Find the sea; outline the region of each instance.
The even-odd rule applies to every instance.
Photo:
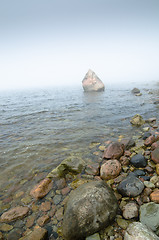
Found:
[[[155,81],[149,82],[139,82],[111,84],[106,85],[104,92],[96,92],[92,93],[84,92],[81,86],[43,88],[13,91],[0,91],[0,187],[1,191],[0,196],[0,200],[7,196],[8,191],[14,186],[22,186],[27,182],[27,189],[31,189],[34,184],[34,176],[41,176],[42,179],[63,160],[72,155],[82,157],[86,162],[93,157],[91,146],[98,143],[103,144],[107,141],[112,140],[118,140],[119,136],[129,137],[139,133],[142,129],[131,126],[130,119],[136,114],[140,114],[145,119],[156,117],[159,121],[159,104],[154,104],[155,100],[159,100],[159,84]],[[136,96],[130,92],[135,87],[139,88],[142,94],[141,96]]]

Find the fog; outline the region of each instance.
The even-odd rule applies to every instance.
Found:
[[[159,69],[158,65],[159,61],[159,13],[158,15],[159,4],[159,0],[110,0],[94,0],[93,3],[89,0],[85,0],[78,1],[74,0],[62,1],[57,0],[33,1],[7,0],[1,4],[0,15],[0,89],[10,89],[34,87],[61,86],[80,85],[88,69],[92,69],[105,84],[126,83],[133,81],[150,81],[159,80]]]

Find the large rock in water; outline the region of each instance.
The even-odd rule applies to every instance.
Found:
[[[104,91],[105,87],[103,83],[98,77],[92,70],[89,70],[86,74],[82,82],[82,84],[84,91],[89,92],[96,91],[94,92]]]
[[[82,240],[91,235],[106,227],[111,224],[111,221],[113,221],[116,215],[118,207],[118,203],[116,198],[113,192],[104,181],[91,181],[93,182],[86,183],[82,185],[75,190],[71,193],[64,213],[63,226],[63,235],[64,239],[69,240]]]

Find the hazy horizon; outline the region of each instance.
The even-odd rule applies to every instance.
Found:
[[[159,1],[157,0],[93,0],[83,0],[79,1],[75,0],[62,1],[54,0],[15,1],[7,0],[1,3],[0,14],[0,75],[1,83],[0,90],[36,87],[80,85],[88,69],[92,69],[105,84],[116,83],[114,82],[151,81],[159,80],[159,69],[158,65],[159,59]]]

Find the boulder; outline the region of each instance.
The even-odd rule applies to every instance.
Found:
[[[134,222],[130,224],[129,225],[125,232],[124,239],[125,240],[159,240],[158,236],[155,234],[148,228],[143,224],[139,222]]]
[[[73,191],[70,195],[64,212],[63,225],[62,231],[64,239],[71,240],[75,239],[77,240],[81,240],[97,232],[111,224],[116,216],[118,208],[118,203],[116,198],[113,192],[109,186],[103,181],[93,181],[84,184],[79,187]]]
[[[124,145],[118,142],[114,142],[112,143],[108,146],[104,152],[103,157],[103,158],[110,159],[118,159],[123,155],[124,151]]]
[[[130,91],[134,94],[139,94],[140,92],[141,91],[137,88],[134,88]]]
[[[143,190],[144,189],[144,185],[142,181],[141,181],[136,177],[132,175],[131,175],[127,177],[122,181],[121,181],[117,188],[118,191],[122,196],[127,197],[135,197],[139,195]]]
[[[130,121],[131,124],[135,126],[140,126],[144,124],[145,122],[142,117],[143,116],[141,116],[138,114],[137,114],[133,117],[132,118]]]
[[[144,224],[153,231],[156,232],[157,235],[159,235],[159,204],[153,203],[155,202],[151,202],[149,203],[143,204],[140,208],[140,222],[142,222]]]
[[[103,83],[98,77],[92,70],[89,70],[86,74],[82,82],[82,84],[84,91],[89,92],[96,91],[94,92],[104,91],[105,87]]]

